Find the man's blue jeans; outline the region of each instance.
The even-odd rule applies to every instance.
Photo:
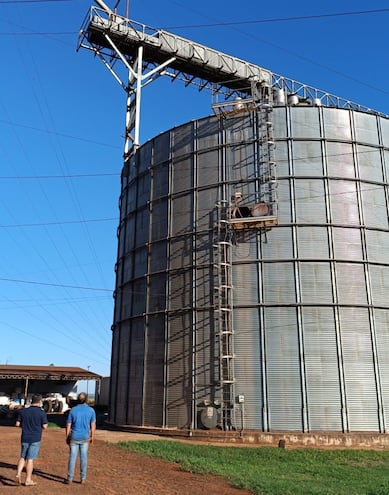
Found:
[[[88,455],[89,441],[89,437],[88,439],[78,440],[71,439],[70,444],[70,453],[68,465],[68,480],[72,480],[74,476],[75,467],[78,454],[80,454],[80,474],[81,480],[85,480],[87,473]]]

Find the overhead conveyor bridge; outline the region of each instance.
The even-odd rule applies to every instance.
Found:
[[[239,96],[243,98],[253,96],[253,85],[264,84],[271,87],[275,94],[274,104],[290,104],[321,105],[331,107],[353,109],[379,115],[384,115],[377,111],[291,79],[274,73],[259,66],[197,43],[161,29],[153,28],[93,5],[89,11],[80,30],[78,48],[86,48],[101,56],[107,56],[107,66],[124,57],[130,64],[139,59],[139,48],[142,48],[142,67],[163,65],[164,71],[159,71],[158,75],[164,74],[184,81],[187,85],[195,84],[201,89],[206,88],[225,95],[229,98]]]
[[[189,79],[195,77],[204,81],[199,83],[201,85],[211,83],[242,93],[251,94],[251,85],[253,81],[266,83],[270,86],[272,76],[269,71],[258,66],[178,36],[167,31],[154,29],[134,21],[114,14],[110,14],[97,7],[92,7],[82,27],[79,45],[85,47],[85,40],[94,48],[112,50],[112,44],[108,41],[107,34],[123,55],[132,58],[136,58],[138,54],[138,47],[143,46],[143,61],[152,64],[161,64],[171,57],[175,58],[169,65],[170,69],[189,75]]]

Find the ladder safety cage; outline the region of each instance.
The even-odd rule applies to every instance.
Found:
[[[214,283],[215,291],[215,319],[218,344],[219,364],[219,383],[221,394],[221,422],[224,430],[229,430],[234,429],[234,367],[233,363],[234,357],[233,336],[234,338],[233,319],[233,296],[232,273],[232,245],[231,230],[228,219],[229,201],[223,200],[216,205],[216,214],[215,237],[213,245],[214,249],[214,253],[215,279]]]

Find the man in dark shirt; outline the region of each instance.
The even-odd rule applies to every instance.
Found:
[[[21,439],[21,453],[17,468],[16,480],[17,484],[21,485],[21,475],[24,467],[26,467],[26,475],[25,486],[33,486],[37,484],[32,480],[33,462],[38,456],[43,430],[47,428],[48,423],[46,414],[42,408],[42,396],[37,394],[32,397],[31,407],[20,409],[16,421],[16,426],[21,426],[22,430]]]

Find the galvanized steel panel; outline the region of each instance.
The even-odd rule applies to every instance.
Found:
[[[261,344],[261,330],[259,320],[259,313],[258,308],[253,307],[251,308],[237,308],[234,312],[235,327],[234,348],[235,358],[234,363],[236,386],[235,384],[236,395],[244,394],[244,411],[238,410],[236,420],[239,426],[241,423],[241,411],[244,415],[243,419],[245,428],[251,429],[264,428],[263,420],[264,394],[263,386],[262,365],[264,354],[264,350]]]
[[[197,183],[198,187],[208,187],[213,184],[214,185],[218,183],[219,179],[219,152],[217,149],[207,152],[197,153],[197,159],[196,163],[197,167]]]
[[[132,308],[132,312],[133,316],[137,316],[142,315],[146,312],[146,280],[143,278],[139,280],[135,280],[132,286],[128,292],[132,297],[133,303]],[[132,290],[132,295],[131,293]]]
[[[275,161],[276,165],[276,171],[278,179],[280,179],[283,177],[288,177],[290,174],[290,169],[291,165],[289,156],[290,156],[289,152],[288,141],[277,141],[276,146],[274,152]]]
[[[380,263],[385,264],[388,262],[389,244],[389,237],[385,231],[366,230],[365,234],[366,238],[366,242],[367,256],[371,263]]]
[[[165,343],[165,314],[160,315],[153,315],[149,317],[147,329],[145,361],[144,367],[145,371],[144,408],[144,419],[143,424],[147,426],[163,426],[164,414],[163,415],[164,392]],[[152,289],[151,294],[155,293]]]
[[[150,247],[149,266],[150,273],[166,270],[168,266],[167,252],[168,248],[168,244],[166,240],[165,241],[153,242]]]
[[[375,431],[379,428],[378,422],[377,385],[375,373],[372,349],[372,337],[370,329],[368,310],[363,308],[340,308],[339,312],[341,328],[341,332],[346,398],[348,417],[350,425],[350,429],[354,431],[366,431],[370,430]]]
[[[331,268],[329,263],[311,262],[300,262],[299,267],[299,276],[300,282],[301,300],[303,304],[331,304],[333,300],[333,295],[331,273]]]
[[[160,198],[164,198],[168,194],[169,190],[169,167],[167,162],[163,162],[154,166],[152,172],[151,198],[157,201],[160,201]]]
[[[374,313],[375,319],[375,329],[377,348],[378,364],[380,372],[380,379],[382,407],[383,408],[385,427],[385,432],[389,432],[389,362],[387,352],[389,345],[389,312],[386,310],[376,309]]]
[[[350,143],[327,142],[326,145],[326,156],[325,156],[328,175],[334,178],[356,178],[355,161],[354,163],[355,158],[352,144]]]
[[[361,192],[364,215],[364,223],[367,228],[378,228],[388,230],[388,208],[386,201],[385,191],[384,187],[376,186],[372,187],[371,184],[363,184],[361,187]]]
[[[148,306],[147,310],[151,313],[164,311],[166,307],[166,303],[167,297],[166,291],[167,273],[161,273],[149,275],[148,288],[149,288],[148,297]],[[153,314],[153,321],[155,317]]]
[[[198,151],[205,150],[211,151],[213,148],[217,150],[219,143],[219,137],[220,121],[211,117],[208,117],[197,122],[196,133],[196,148]],[[217,163],[214,164],[217,166]]]
[[[384,165],[385,169],[384,170],[386,182],[388,181],[389,175],[389,150],[387,150],[385,149],[383,153],[384,159]]]
[[[298,258],[303,259],[329,259],[329,245],[328,232],[325,227],[301,227],[297,231],[297,246]]]
[[[295,308],[265,308],[265,350],[268,405],[268,409],[270,430],[302,430],[302,413],[301,362],[299,348],[298,328]]]
[[[332,139],[338,141],[348,141],[350,142],[352,138],[351,133],[350,112],[346,110],[330,108],[323,108],[324,130],[324,136],[328,139]]]
[[[361,180],[383,182],[383,167],[381,161],[381,154],[379,149],[375,149],[371,147],[358,145],[357,149],[359,168],[359,175]]]
[[[369,267],[370,284],[372,301],[375,306],[382,307],[387,307],[388,303],[389,285],[389,267],[387,266],[374,265]]]
[[[169,277],[169,286],[168,303],[171,310],[178,310],[192,308],[193,304],[193,277],[192,279],[193,272],[189,268],[188,269],[170,272]]]
[[[136,277],[141,277],[146,275],[148,267],[147,265],[148,261],[148,250],[146,246],[141,246],[143,247],[137,248],[134,252],[134,265],[133,276]]]
[[[186,155],[190,153],[194,150],[194,122],[190,122],[180,126],[172,130],[172,137],[171,152],[173,156],[175,161],[176,161],[178,157]],[[190,168],[186,171],[189,172]]]
[[[308,400],[308,410],[309,430],[342,431],[342,417],[340,413],[342,408],[339,363],[340,351],[338,347],[333,308],[304,307],[302,311],[303,338],[304,346],[304,365],[306,373],[306,389]]]
[[[167,201],[161,201],[159,202],[154,202],[152,206],[151,215],[150,222],[151,220],[151,233],[150,237],[152,241],[162,239],[166,239],[168,234],[168,226],[167,222],[168,212],[168,206]]]
[[[234,146],[239,143],[244,143],[252,139],[254,135],[253,126],[254,121],[255,123],[254,117],[249,115],[244,115],[243,117],[237,118],[226,119],[224,122],[225,138],[225,144],[228,146]]]
[[[131,213],[136,209],[137,205],[137,181],[136,183],[135,181],[128,185],[128,186],[126,190],[127,199],[126,203],[125,203],[127,207],[125,212],[125,216]]]
[[[292,161],[293,167],[293,172],[296,177],[302,176],[319,177],[323,177],[323,160],[321,146],[321,142],[303,141],[298,141],[293,143],[293,157]]]
[[[234,305],[237,307],[241,306],[254,305],[258,303],[259,296],[258,291],[258,265],[249,263],[251,264],[242,264],[234,267],[233,273],[234,301]]]
[[[168,266],[170,270],[178,270],[182,268],[192,264],[193,256],[193,241],[192,237],[185,237],[183,236],[181,237],[172,238],[169,243],[168,256]]]
[[[279,179],[277,182],[278,209],[278,220],[280,227],[283,224],[289,224],[292,220],[292,208],[293,206],[291,200],[291,184],[289,180],[285,180]]]
[[[151,178],[148,172],[143,174],[139,176],[137,183],[136,195],[137,201],[137,207],[146,205],[150,198],[151,190]]]
[[[353,112],[354,120],[356,140],[361,143],[366,143],[375,145],[379,144],[377,124],[377,117],[373,115],[368,114],[361,112]]]
[[[282,138],[286,138],[288,134],[288,121],[287,116],[286,107],[278,107],[280,108],[275,108],[272,115],[272,119],[274,126],[277,130],[277,138],[282,139]],[[278,150],[278,145],[277,148]]]
[[[119,380],[118,392],[120,389],[123,399],[127,405],[127,413],[126,424],[135,424],[144,425],[144,420],[142,404],[144,388],[144,371],[145,349],[145,330],[144,319],[141,317],[132,320],[130,330],[131,339],[130,346],[130,358],[127,364],[127,373],[128,387],[123,387],[124,380]]]
[[[174,218],[174,222],[171,222],[171,235],[174,236],[181,235],[185,233],[191,232],[192,228],[193,218],[193,198],[192,194],[184,195],[174,197],[171,201],[171,218]]]
[[[153,163],[158,164],[168,161],[170,158],[171,134],[170,130],[161,134],[157,138],[152,141],[153,149]],[[147,167],[147,162],[143,165]]]
[[[138,174],[142,174],[140,173],[147,171],[148,167],[150,167],[152,158],[153,150],[153,144],[155,143],[147,142],[144,147],[143,145],[139,150],[139,156],[137,157],[138,169]]]
[[[196,307],[209,307],[213,304],[215,288],[211,277],[216,275],[211,270],[209,266],[202,267],[198,266],[195,273],[195,281]]]
[[[261,257],[265,260],[289,260],[293,258],[293,246],[292,229],[289,227],[279,227],[278,229],[273,229],[266,234],[267,242],[262,242],[260,246],[261,250]]]
[[[267,304],[293,304],[296,300],[296,295],[295,276],[293,263],[279,262],[281,263],[263,263],[263,282],[264,302]]]
[[[326,222],[325,192],[324,187],[324,181],[317,179],[296,179],[294,182],[295,185],[294,190],[295,199],[296,217],[297,223],[318,223],[322,224]]]
[[[338,180],[331,180],[329,182],[330,202],[332,223],[344,225],[360,225],[360,219],[357,194],[356,189],[356,183],[350,181]]]
[[[379,120],[379,124],[381,129],[382,143],[386,148],[389,148],[389,120],[387,119],[380,118]]]
[[[341,228],[333,227],[332,230],[333,247],[335,259],[344,260],[363,261],[363,254],[361,232],[360,228]]]
[[[172,179],[172,188],[175,193],[189,193],[193,187],[194,179],[194,155],[188,155],[190,156],[178,157],[179,158],[174,157],[172,163],[170,164]]]
[[[121,301],[120,308],[121,309],[120,314],[115,321],[122,321],[131,318],[134,314],[133,302],[134,300],[133,293],[134,295],[134,286],[133,282],[128,284],[122,284],[121,289],[118,295]]]
[[[193,344],[192,319],[192,315],[188,312],[169,316],[167,340],[167,348],[166,381],[165,385],[166,395],[166,427],[187,428],[191,426],[192,408],[191,404],[192,390],[192,360],[193,356],[192,349]]]
[[[319,108],[307,108],[301,107],[295,106],[297,107],[289,107],[290,114],[290,118],[291,132],[294,138],[320,138]],[[299,156],[297,153],[297,157]]]
[[[135,246],[141,246],[145,245],[149,237],[150,226],[149,224],[150,216],[149,207],[145,207],[138,210],[136,216],[136,229]]]
[[[337,263],[335,268],[336,272],[336,285],[339,304],[350,304],[355,306],[367,304],[367,292],[365,275],[364,270],[364,266],[360,264],[342,263]]]
[[[211,314],[206,310],[204,311],[197,311],[195,315],[195,342],[193,348],[195,359],[195,365],[194,369],[196,392],[197,402],[210,399],[214,393],[219,362],[219,350],[215,344],[215,327],[209,325]]]
[[[214,225],[215,221],[215,212],[217,199],[217,191],[215,187],[198,191],[196,202],[196,228],[199,233],[205,231],[210,232]],[[212,245],[212,240],[210,240],[210,245]]]
[[[213,250],[213,246],[214,236],[208,231],[203,233],[199,232],[196,238],[194,249],[194,254],[196,266],[210,265],[209,268],[209,283],[211,284],[212,280],[214,280],[215,271],[212,262],[214,258]]]

